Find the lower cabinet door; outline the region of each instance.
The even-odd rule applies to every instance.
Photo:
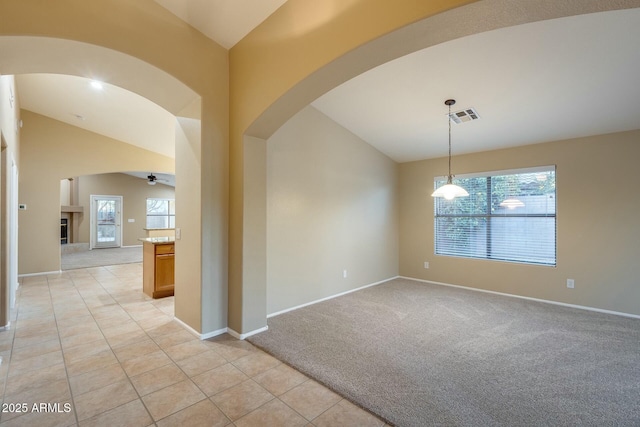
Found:
[[[160,291],[169,289],[173,289],[175,280],[174,277],[174,254],[164,254],[160,255],[156,255],[156,264],[155,268],[156,278],[156,291]]]

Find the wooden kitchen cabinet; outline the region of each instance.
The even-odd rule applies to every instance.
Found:
[[[141,239],[143,242],[143,292],[147,295],[153,298],[160,298],[174,295],[174,271],[175,247],[174,243],[171,239],[163,238],[149,238]]]

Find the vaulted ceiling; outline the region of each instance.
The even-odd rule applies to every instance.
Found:
[[[380,66],[345,83],[313,102],[314,107],[398,162],[445,156],[447,148],[446,98],[457,99],[453,111],[475,107],[480,119],[452,126],[454,154],[480,151],[640,128],[640,86],[636,83],[640,70],[640,8],[555,19],[496,30],[450,41],[409,55]],[[156,105],[127,91],[106,84],[102,90],[94,90],[88,80],[74,77],[45,75],[18,76],[18,89],[22,107],[166,155],[173,155],[173,116]],[[228,49],[283,4],[285,0],[155,0],[159,4]]]

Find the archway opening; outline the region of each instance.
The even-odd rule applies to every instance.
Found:
[[[29,237],[26,231],[31,229],[23,227],[18,237],[22,244],[8,242],[8,250],[2,253],[23,253],[15,258],[16,270],[20,264],[20,274],[40,274],[60,271],[60,205],[58,197],[59,181],[64,178],[94,173],[139,170],[176,173],[176,162],[186,156],[190,159],[201,154],[192,150],[194,144],[200,145],[200,134],[191,132],[186,137],[179,120],[188,119],[200,125],[200,96],[174,77],[142,60],[103,47],[75,41],[52,38],[3,36],[0,40],[0,53],[8,61],[3,61],[1,72],[5,77],[47,73],[81,80],[98,79],[115,87],[126,89],[170,114],[172,125],[169,137],[175,145],[174,156],[167,156],[129,144],[28,110],[18,111],[16,114],[23,129],[16,129],[17,137],[15,151],[22,154],[21,162],[28,161],[32,147],[20,146],[21,137],[27,135],[28,139],[38,133],[55,128],[62,131],[57,136],[68,141],[69,132],[77,137],[78,149],[83,150],[82,143],[96,137],[92,159],[76,157],[77,151],[65,152],[65,146],[58,146],[62,152],[43,159],[43,167],[33,164],[22,168],[21,183],[28,187],[31,174],[36,188],[52,184],[51,191],[24,191],[15,197],[15,205],[20,200],[22,218],[36,210],[37,206],[47,194],[54,195],[52,203],[45,203],[51,214],[45,222],[49,225],[46,232]],[[180,242],[186,252],[200,254],[201,248],[198,240]],[[44,141],[55,151],[55,133],[48,133]],[[35,203],[23,203],[28,193],[36,199]],[[24,269],[21,261],[28,258],[33,262]],[[20,84],[12,86],[12,91],[20,91]],[[2,283],[6,291],[12,289],[7,283]],[[77,114],[75,120],[84,120],[81,115]],[[37,170],[32,174],[27,173],[29,168]],[[12,94],[17,101],[20,93]],[[38,243],[48,242],[42,248]],[[28,246],[36,244],[37,250]],[[62,157],[57,163],[56,157]],[[186,305],[195,303],[186,301]]]

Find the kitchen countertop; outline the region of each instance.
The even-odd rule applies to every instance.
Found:
[[[174,243],[175,241],[175,237],[149,237],[147,238],[139,238],[138,240],[144,243],[150,243],[155,245],[162,244],[167,244]]]

